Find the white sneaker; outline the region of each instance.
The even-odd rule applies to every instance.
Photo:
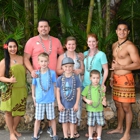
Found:
[[[53,132],[51,127],[48,127],[47,129],[47,133],[51,136],[49,137],[53,137]]]

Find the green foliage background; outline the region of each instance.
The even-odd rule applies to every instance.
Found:
[[[4,58],[3,57],[3,51],[2,47],[4,43],[8,38],[12,37],[16,39],[20,45],[20,53],[22,55],[25,44],[28,39],[36,34],[37,30],[36,31],[37,24],[35,21],[42,18],[47,18],[50,22],[51,30],[50,34],[53,36],[58,37],[61,41],[63,45],[65,40],[69,35],[76,37],[77,41],[77,51],[83,52],[87,49],[86,42],[86,37],[87,33],[86,32],[89,8],[90,0],[62,0],[62,6],[64,14],[62,21],[59,16],[58,0],[23,0],[25,1],[17,0],[0,0],[0,23],[1,21],[0,28],[0,59]],[[110,64],[111,58],[111,44],[117,40],[115,32],[116,25],[119,20],[125,20],[129,22],[131,26],[131,33],[129,39],[133,41],[140,50],[140,30],[139,26],[140,20],[140,0],[121,0],[112,5],[112,0],[110,0],[110,14],[109,33],[106,37],[106,23],[109,21],[106,21],[106,8],[107,10],[106,4],[107,0],[94,0],[94,4],[91,28],[90,32],[97,34],[99,39],[99,49],[105,52],[107,55]],[[65,31],[66,32],[62,32],[62,28],[61,26],[62,24]],[[101,11],[99,11],[98,4],[100,4]],[[100,35],[100,32],[102,32],[103,36]],[[38,14],[35,16],[35,12]],[[101,18],[98,16],[101,15]],[[37,5],[34,4],[37,3]],[[37,9],[37,11],[34,10]]]

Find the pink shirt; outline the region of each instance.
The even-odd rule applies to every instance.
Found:
[[[44,50],[40,42],[39,36],[35,36],[35,37],[30,38],[27,42],[25,46],[24,52],[30,55],[31,55],[33,66],[34,69],[36,70],[40,68],[39,64],[38,63],[38,55],[43,52],[44,52]],[[49,68],[56,71],[57,59],[57,55],[63,54],[63,48],[60,41],[58,41],[60,40],[52,36],[50,36],[52,41],[52,50],[50,55],[49,56]],[[48,40],[42,40],[46,48],[47,52],[49,52],[49,47],[50,41]]]

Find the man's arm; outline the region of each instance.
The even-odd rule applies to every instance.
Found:
[[[32,85],[32,96],[34,104],[34,106],[36,106],[36,102],[35,93],[35,85]]]
[[[56,95],[58,107],[59,111],[64,111],[65,109],[61,102],[60,97],[60,88],[57,87],[56,90]]]
[[[56,71],[57,75],[62,75],[64,71],[63,70],[61,64],[64,57],[63,55],[60,55],[58,58]]]
[[[37,76],[35,72],[37,72],[33,69],[33,65],[32,67],[30,60],[31,55],[24,52],[24,64],[26,67],[30,72],[32,77],[36,78]]]
[[[78,106],[80,99],[81,88],[79,88],[81,87],[77,88],[77,91],[76,102],[73,108],[75,112],[78,111]]]
[[[31,55],[24,52],[24,64],[26,67],[30,72],[30,74],[33,70],[33,68],[30,61]]]
[[[128,51],[130,55],[130,57],[133,63],[132,63],[128,65],[123,66],[123,69],[126,70],[133,70],[140,69],[140,59],[139,55],[138,50],[134,44],[128,46]]]

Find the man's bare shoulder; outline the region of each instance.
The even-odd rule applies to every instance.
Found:
[[[132,43],[132,42],[128,40],[126,43],[126,45],[128,49],[132,48],[136,48],[137,47],[133,44],[135,43]]]
[[[116,46],[117,44],[117,40],[116,42],[112,44],[112,48],[113,50]]]

